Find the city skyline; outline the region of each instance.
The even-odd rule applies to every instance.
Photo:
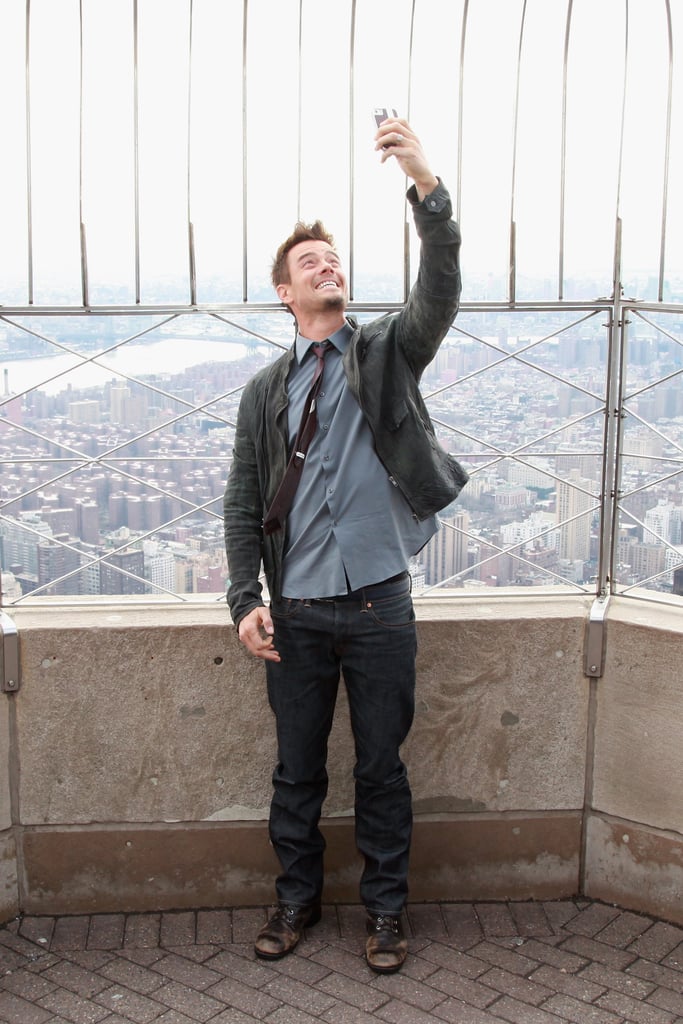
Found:
[[[167,369],[140,381],[111,380],[108,384],[54,393],[31,391],[21,401],[5,399],[0,425],[0,460],[4,463],[1,526],[4,536],[3,574],[19,566],[6,524],[20,522],[29,547],[56,547],[40,569],[37,549],[30,573],[23,566],[25,593],[67,573],[66,591],[97,594],[92,571],[77,570],[79,557],[104,567],[104,592],[136,592],[141,552],[148,593],[193,593],[226,579],[219,504],[229,465],[232,429],[241,387],[255,369],[254,359],[275,358],[284,340],[269,350],[257,339],[250,352],[230,361],[219,357],[222,346],[243,344],[245,338],[212,317],[202,320],[224,334],[224,344],[216,343],[216,359],[173,375]],[[443,572],[452,585],[589,585],[597,568],[607,336],[601,317],[573,322],[566,313],[497,313],[461,313],[425,377],[423,387],[441,442],[467,464],[473,477],[453,510],[444,510],[440,544],[446,544],[452,516],[467,516],[467,528],[455,527],[459,540]],[[625,580],[666,572],[654,585],[670,589],[676,548],[681,538],[674,525],[654,542],[643,538],[646,514],[664,500],[677,507],[683,503],[679,486],[666,479],[667,454],[661,431],[668,432],[674,446],[683,442],[681,392],[668,378],[680,365],[681,340],[643,323],[630,341],[634,417],[624,440],[623,478],[635,491],[620,525],[619,558]],[[412,568],[427,589],[440,584],[431,571],[432,552],[423,552]],[[274,325],[265,313],[256,334],[267,339]],[[135,572],[119,560],[129,553]],[[87,350],[87,329],[82,325],[81,345]],[[650,384],[654,372],[663,374],[660,384]],[[256,314],[249,316],[250,329],[259,326]],[[275,320],[284,337],[283,317]]]

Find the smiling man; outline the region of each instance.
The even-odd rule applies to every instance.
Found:
[[[224,498],[225,535],[230,575],[228,603],[241,640],[251,654],[265,661],[269,702],[275,716],[278,746],[269,834],[282,868],[276,882],[277,908],[256,938],[255,953],[263,959],[277,959],[293,951],[304,930],[320,920],[325,842],[318,825],[327,789],[327,746],[341,674],[347,690],[355,751],[355,822],[357,846],[365,861],[359,891],[367,912],[366,960],[371,969],[386,974],[400,969],[408,950],[401,919],[408,891],[408,864],[412,825],[411,793],[400,750],[414,719],[416,629],[407,565],[438,528],[437,512],[455,499],[467,478],[460,465],[438,445],[418,384],[457,313],[461,288],[459,261],[460,238],[446,187],[432,174],[418,138],[405,120],[389,118],[380,125],[374,142],[383,162],[394,158],[413,183],[407,194],[421,242],[419,274],[404,309],[359,327],[346,313],[349,288],[333,239],[320,222],[300,224],[279,248],[271,271],[276,294],[294,315],[297,331],[292,349],[249,381],[240,402],[231,471]],[[268,583],[269,607],[264,603],[259,576],[263,565]]]

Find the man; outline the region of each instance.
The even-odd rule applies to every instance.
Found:
[[[265,660],[269,700],[276,719],[278,754],[270,816],[270,837],[282,868],[276,883],[278,907],[256,938],[255,953],[263,959],[278,959],[294,949],[304,929],[320,920],[324,844],[318,824],[327,789],[326,755],[340,674],[345,677],[355,749],[355,821],[357,846],[365,861],[359,890],[367,912],[366,962],[377,972],[396,972],[405,960],[407,948],[401,917],[406,898],[412,818],[410,787],[399,750],[411,727],[414,708],[416,633],[407,564],[438,529],[437,512],[453,501],[468,477],[438,443],[417,385],[457,313],[461,287],[459,264],[460,236],[445,187],[431,171],[417,136],[405,120],[390,118],[380,125],[374,140],[383,162],[393,158],[414,184],[407,193],[422,245],[418,279],[403,310],[359,327],[345,315],[348,298],[346,278],[332,239],[320,222],[300,224],[279,249],[271,273],[276,292],[295,317],[297,332],[293,348],[249,381],[239,406],[231,474],[225,491],[225,534],[230,576],[228,603],[241,640],[251,654]],[[310,446],[307,450],[301,420],[315,367],[325,367],[309,426]],[[270,609],[264,604],[258,579],[262,562],[268,582]],[[292,447],[295,484],[282,484]],[[327,352],[311,352],[311,345],[325,342]]]

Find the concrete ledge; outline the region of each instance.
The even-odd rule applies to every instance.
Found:
[[[24,912],[35,914],[81,914],[255,905],[272,902],[278,865],[270,846],[265,823],[194,824],[172,826],[51,829],[26,829],[22,839]],[[574,895],[578,891],[581,814],[488,817],[478,816],[447,820],[416,820],[410,876],[411,900],[420,901],[471,899],[550,899]],[[356,903],[362,863],[355,849],[353,820],[325,820],[322,828],[327,841],[325,902]]]
[[[0,833],[0,923],[14,917],[20,911],[19,898],[19,890],[17,872],[17,854],[14,831],[10,829]]]
[[[493,593],[418,599],[418,686],[415,725],[403,752],[410,772],[416,818],[410,893],[415,900],[562,898],[581,892],[679,922],[683,882],[683,703],[678,690],[683,619],[680,604],[612,598],[607,612],[604,674],[591,682],[583,674],[585,627],[592,600],[587,594]],[[269,903],[277,870],[266,827],[275,742],[262,664],[245,655],[223,605],[126,602],[13,608],[20,639],[22,680],[20,692],[0,699],[0,764],[8,770],[0,784],[0,921],[22,911],[47,914]],[[355,903],[360,867],[353,839],[353,749],[343,689],[329,746],[330,785],[324,827],[328,840],[326,899]]]
[[[629,821],[614,820],[592,813],[587,820],[587,839],[584,892],[586,896],[612,903],[683,925],[683,838],[680,834],[663,832]]]

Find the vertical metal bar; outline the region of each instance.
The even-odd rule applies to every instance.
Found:
[[[558,299],[562,302],[564,295],[564,264],[565,230],[566,171],[567,139],[567,92],[569,43],[570,37],[573,0],[568,0],[566,17],[563,62],[563,81],[562,104],[561,133],[560,184],[559,237],[558,272]]]
[[[30,50],[31,4],[30,0],[26,0],[25,31],[25,91],[26,113],[26,167],[27,189],[27,293],[28,305],[32,305],[34,301],[33,256],[32,178],[31,127],[31,83]]]
[[[133,68],[134,104],[134,138],[133,142],[134,170],[134,265],[135,287],[135,304],[140,304],[141,298],[140,275],[140,173],[139,150],[139,33],[138,0],[133,0],[133,20],[134,64]]]
[[[83,0],[79,0],[79,220],[81,287],[82,303],[84,308],[89,308],[89,292],[86,237],[83,206],[84,156],[84,44],[83,21]]]
[[[663,302],[665,264],[666,254],[666,233],[668,206],[668,185],[670,165],[671,126],[672,114],[673,64],[673,52],[672,25],[670,0],[665,0],[665,5],[667,21],[669,59],[668,64],[668,85],[664,169],[660,248],[660,259],[658,293],[658,301]]]
[[[188,71],[187,116],[187,226],[190,294],[190,305],[195,306],[197,302],[196,277],[196,264],[194,238],[194,226],[192,220],[191,200],[192,190],[192,155],[191,150],[192,128],[192,92],[193,48],[194,0],[189,1]]]
[[[350,302],[354,300],[355,274],[355,232],[354,228],[355,194],[354,182],[355,178],[355,129],[354,106],[355,70],[356,4],[356,0],[352,0],[349,48],[349,136],[350,140],[349,151],[349,268],[348,281]]]
[[[622,89],[622,99],[618,159],[616,205],[615,218],[615,252],[619,252],[621,258],[621,186],[623,170],[623,161],[625,130],[626,96],[629,48],[629,0],[625,1],[624,54]],[[614,287],[621,288],[621,271],[620,258],[618,264],[615,256],[613,281]],[[621,291],[615,292],[613,298],[621,297]],[[616,239],[619,235],[619,244],[617,248]]]
[[[519,104],[521,69],[521,63],[527,4],[527,0],[524,0],[520,25],[517,60],[515,98],[514,103],[511,181],[510,208],[509,241],[508,296],[509,303],[514,303],[516,298],[516,232],[515,213],[516,171],[518,134]]]
[[[462,181],[463,141],[464,81],[464,70],[467,26],[469,7],[469,0],[465,0],[463,14],[461,33],[459,77],[458,87],[459,91],[458,100],[458,130],[457,147],[456,220],[460,223],[461,217]]]
[[[609,335],[607,411],[608,424],[605,433],[605,478],[610,490],[609,495],[605,486],[600,559],[598,568],[601,593],[615,593],[615,574],[617,547],[617,526],[621,495],[622,461],[621,454],[624,441],[624,390],[626,374],[626,348],[627,330],[620,284],[622,277],[622,219],[617,217],[614,247],[614,288]]]
[[[620,472],[622,386],[624,361],[625,339],[621,293],[622,231],[621,219],[617,218],[615,237],[613,277],[613,301],[609,324],[606,396],[606,415],[603,450],[604,456],[601,504],[600,548],[598,570],[598,593],[607,594],[613,591],[616,546],[616,526],[618,515]]]
[[[247,102],[248,96],[247,73],[248,12],[248,0],[244,0],[243,5],[242,61],[242,152],[243,156],[242,193],[242,298],[243,302],[248,302],[248,232],[247,228],[248,198],[247,184],[248,170],[247,135]]]
[[[410,223],[408,213],[408,203],[406,198],[404,202],[404,227],[403,250],[403,302],[407,301],[410,290]],[[412,0],[410,24],[408,59],[408,81],[406,115],[409,122],[411,115],[412,81],[412,66],[414,35],[415,11],[415,0]]]
[[[298,138],[297,143],[297,221],[301,219],[301,193],[302,179],[303,117],[302,83],[303,73],[303,42],[302,38],[303,28],[303,0],[299,0],[298,54],[298,98],[297,108],[298,112],[297,123]]]

